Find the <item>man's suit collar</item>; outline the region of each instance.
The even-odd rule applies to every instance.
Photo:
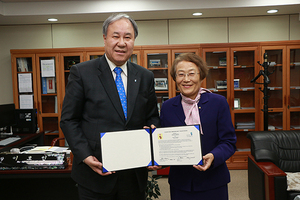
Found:
[[[134,66],[131,62],[127,62],[127,68],[128,72],[127,81],[127,107],[128,111],[127,115],[127,121],[129,121],[133,113],[134,106],[136,103],[137,96],[138,94],[141,81],[141,77],[138,70],[137,71],[135,64]]]
[[[125,121],[125,117],[123,111],[122,106],[120,102],[119,96],[112,73],[105,57],[106,56],[102,56],[99,60],[100,61],[98,67],[100,73],[98,75],[100,81],[108,97],[112,103],[122,119]]]
[[[115,107],[121,118],[125,120],[121,103],[120,102],[118,92],[111,72],[110,68],[106,59],[103,55],[99,60],[99,64],[98,68],[100,72],[98,76],[108,96]],[[127,122],[129,121],[133,113],[134,106],[135,104],[139,89],[141,77],[139,75],[138,71],[135,66],[131,62],[127,62],[127,107],[128,111],[127,118]]]
[[[126,76],[128,76],[127,64],[128,62],[127,61],[121,66],[117,66],[111,61],[107,58],[106,54],[105,53],[103,57],[105,57],[108,64],[111,70],[112,71],[113,71],[115,67],[120,67],[123,71]]]

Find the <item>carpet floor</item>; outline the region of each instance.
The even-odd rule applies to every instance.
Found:
[[[231,181],[228,186],[229,194],[229,200],[249,200],[248,193],[248,171],[246,170],[230,170],[231,177]],[[161,191],[161,195],[158,200],[170,200],[169,186],[168,182],[167,177],[163,177],[157,180]]]

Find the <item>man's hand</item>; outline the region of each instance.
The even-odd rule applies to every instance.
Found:
[[[200,171],[205,171],[210,168],[212,163],[214,159],[214,155],[211,153],[209,153],[204,156],[203,157],[203,165],[194,165],[192,166]]]
[[[158,170],[162,168],[162,166],[148,166],[147,169],[149,170],[153,170],[154,171]]]
[[[92,170],[99,174],[103,176],[111,175],[112,174],[116,172],[109,172],[103,173],[102,168],[103,170],[103,164],[97,160],[97,158],[93,156],[87,156],[89,157],[85,158],[83,162],[89,166]]]
[[[151,124],[151,129],[155,129],[157,127],[155,125]],[[145,129],[149,129],[149,127],[147,126],[142,127]]]
[[[155,170],[153,171],[161,169],[163,167],[161,166],[150,166],[146,168],[149,170]],[[151,129],[155,129],[157,127],[155,125],[151,124]],[[147,126],[142,127],[145,129],[149,129],[149,127]]]

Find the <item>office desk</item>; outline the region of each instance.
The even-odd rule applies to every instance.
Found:
[[[6,170],[0,171],[0,199],[3,200],[78,200],[78,194],[76,184],[71,177],[71,172],[72,168],[71,161],[67,161],[70,163],[66,169],[40,170]],[[44,145],[44,133],[37,133],[35,134],[20,134],[21,139],[15,142],[4,147],[0,147],[0,152],[8,151],[12,148],[19,148],[25,145],[31,144]]]
[[[78,200],[78,194],[76,184],[71,178],[72,165],[69,165],[66,169],[60,170],[8,170],[0,171],[0,199],[7,200],[59,200]]]
[[[30,144],[44,145],[44,132],[38,132],[40,133],[22,134],[15,134],[7,137],[19,136],[21,139],[14,142],[6,146],[0,146],[0,152],[8,151],[12,148],[19,148],[23,146],[23,145]],[[0,136],[0,140],[2,139]]]

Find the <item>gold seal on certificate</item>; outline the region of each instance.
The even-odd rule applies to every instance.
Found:
[[[144,129],[125,131],[120,131],[100,133],[100,138],[103,169],[104,172],[121,170],[141,167],[158,165],[162,166],[179,165],[202,165],[201,137],[200,136],[199,125],[190,125],[186,126],[168,127],[152,129]]]

